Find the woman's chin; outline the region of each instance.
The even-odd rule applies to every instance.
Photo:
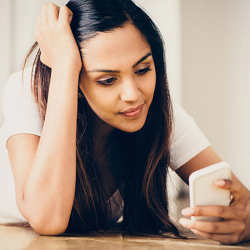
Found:
[[[145,121],[144,122],[132,124],[125,124],[124,126],[120,126],[116,127],[118,129],[124,132],[130,133],[134,133],[139,131],[140,130],[144,127]]]

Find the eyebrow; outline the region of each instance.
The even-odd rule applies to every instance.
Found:
[[[117,70],[113,70],[99,69],[95,69],[93,70],[89,70],[86,72],[98,72],[113,73],[118,73],[121,71]],[[148,53],[136,62],[132,67],[134,68],[149,57],[152,56],[152,53],[150,52]]]

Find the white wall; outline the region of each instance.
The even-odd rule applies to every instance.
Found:
[[[0,13],[0,26],[1,30],[0,49],[0,55],[1,53],[0,62],[1,67],[0,76],[0,83],[4,82],[8,76],[10,71],[11,63],[12,41],[11,36],[12,34],[11,29],[12,25],[11,12],[11,1],[5,0],[1,2]],[[2,89],[3,84],[0,84],[0,92]]]
[[[250,104],[250,34],[249,30],[250,18],[250,0],[191,0],[187,1],[183,0],[181,2],[182,30],[182,94],[184,107],[193,115],[200,126],[209,138],[213,146],[220,155],[232,165],[234,171],[247,186],[250,187],[250,116],[249,108]]]

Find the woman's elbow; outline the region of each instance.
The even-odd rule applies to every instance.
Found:
[[[63,234],[66,230],[68,225],[63,220],[51,221],[42,221],[37,218],[30,221],[29,222],[30,225],[35,232],[40,235],[50,235],[50,236],[54,235],[58,235]]]

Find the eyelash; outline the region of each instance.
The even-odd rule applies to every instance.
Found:
[[[114,81],[116,81],[116,78],[114,77],[110,77],[112,78],[109,78],[105,80],[98,80],[97,83],[99,84],[108,86],[113,84]],[[146,67],[146,68],[141,69],[135,72],[137,75],[142,76],[146,74],[147,72],[151,71],[151,68],[150,67]]]

